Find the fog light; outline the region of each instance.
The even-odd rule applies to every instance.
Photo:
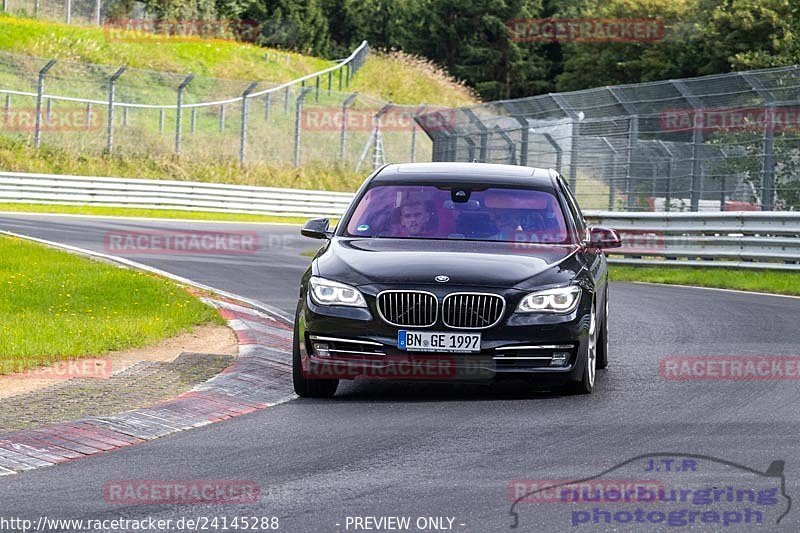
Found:
[[[554,352],[549,366],[564,366],[566,365],[570,355],[570,352]]]
[[[329,345],[326,343],[316,342],[312,344],[312,346],[314,355],[320,357],[329,357]]]

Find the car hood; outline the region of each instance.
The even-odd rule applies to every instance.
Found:
[[[318,256],[315,270],[318,275],[354,285],[387,284],[436,285],[435,276],[449,276],[449,285],[465,285],[509,288],[521,285],[527,280],[557,265],[571,271],[570,277],[576,275],[574,261],[567,261],[579,247],[575,245],[517,246],[513,243],[506,243],[452,240],[334,238],[325,251]]]

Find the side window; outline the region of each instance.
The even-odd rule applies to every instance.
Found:
[[[571,191],[563,178],[559,178],[559,182],[561,186],[564,195],[567,200],[568,206],[576,225],[576,229],[583,239],[587,238],[586,231],[586,224],[583,215],[574,198]]]

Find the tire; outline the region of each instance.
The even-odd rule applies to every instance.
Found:
[[[608,289],[606,289],[605,294],[604,312],[602,317],[602,321],[599,332],[597,351],[597,358],[596,369],[606,369],[608,365]]]
[[[303,375],[300,353],[299,338],[297,327],[295,327],[293,338],[293,356],[292,360],[293,372],[293,384],[295,393],[300,397],[309,398],[330,398],[334,396],[338,387],[339,379],[316,379],[308,378]],[[297,315],[294,322],[297,323]]]
[[[590,320],[589,333],[587,339],[587,360],[581,380],[571,384],[568,389],[575,394],[590,394],[593,390],[596,378],[597,360],[598,322],[597,314],[593,303]]]

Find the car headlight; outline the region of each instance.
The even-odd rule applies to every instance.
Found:
[[[310,278],[311,297],[314,302],[320,305],[339,305],[357,307],[367,307],[366,302],[362,294],[354,287],[334,281],[314,276]]]
[[[581,291],[580,287],[574,285],[565,287],[534,292],[527,295],[522,299],[517,308],[517,312],[526,313],[542,312],[557,313],[567,313],[573,311],[577,306],[580,299]]]

